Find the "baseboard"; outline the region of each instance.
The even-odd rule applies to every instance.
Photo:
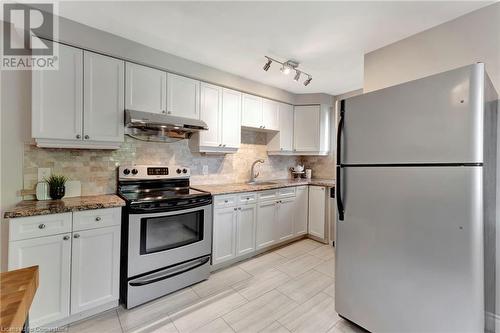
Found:
[[[489,312],[485,312],[485,332],[490,333],[500,333],[500,315]]]

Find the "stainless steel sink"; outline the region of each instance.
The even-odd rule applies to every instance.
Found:
[[[276,182],[270,181],[255,181],[253,182],[249,182],[246,184],[251,185],[256,185],[254,186],[263,185],[272,185],[276,184]]]

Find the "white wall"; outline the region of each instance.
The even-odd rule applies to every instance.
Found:
[[[364,58],[364,91],[368,92],[455,68],[478,62],[484,62],[487,70],[497,91],[500,91],[500,3],[496,3],[458,18],[366,54]]]

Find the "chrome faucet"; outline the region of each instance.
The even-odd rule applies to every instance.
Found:
[[[255,182],[256,182],[257,177],[259,176],[259,172],[255,173],[254,169],[256,164],[259,163],[263,163],[266,161],[263,159],[259,159],[255,161],[254,161],[251,167],[251,176],[250,183]]]

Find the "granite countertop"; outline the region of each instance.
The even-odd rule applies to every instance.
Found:
[[[32,200],[24,200],[11,209],[5,212],[4,217],[7,218],[14,218],[61,213],[105,208],[120,207],[125,205],[125,201],[116,195],[112,194],[104,195],[87,196],[64,198],[60,200],[46,200],[42,201]]]
[[[304,185],[310,185],[331,187],[335,187],[335,181],[332,179],[305,179],[290,179],[268,180],[273,184],[266,184],[250,185],[246,183],[219,184],[203,185],[192,185],[193,188],[203,191],[209,192],[213,195],[217,195],[234,193],[245,192],[249,192],[289,187]],[[262,182],[267,182],[263,180]]]

